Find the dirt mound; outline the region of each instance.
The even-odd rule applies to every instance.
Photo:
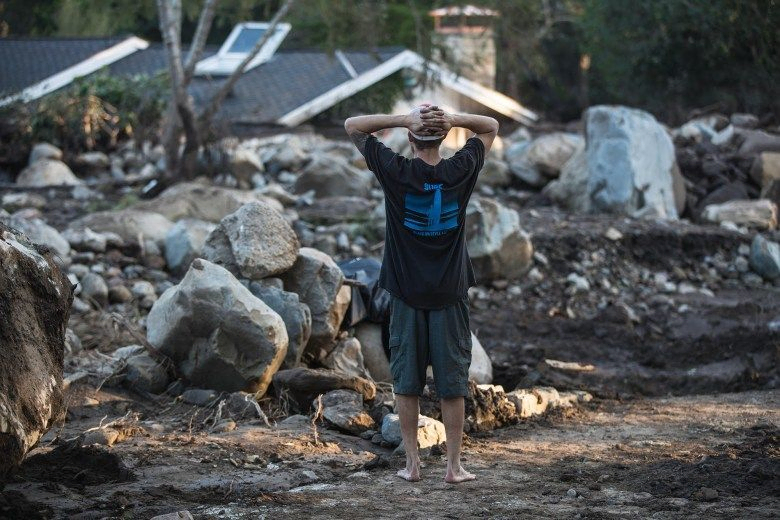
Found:
[[[50,451],[33,455],[26,460],[13,477],[17,480],[40,482],[54,482],[73,488],[82,488],[86,486],[100,485],[110,483],[135,481],[136,477],[125,465],[117,455],[97,446],[72,446],[62,445]],[[57,472],[51,469],[57,467]]]

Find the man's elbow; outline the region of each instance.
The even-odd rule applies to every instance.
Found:
[[[494,118],[490,117],[492,128],[491,132],[497,134],[499,129],[499,125],[498,121]]]
[[[349,134],[353,133],[355,130],[354,122],[353,118],[350,117],[345,120],[344,125],[345,131]]]

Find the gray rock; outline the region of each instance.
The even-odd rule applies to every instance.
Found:
[[[479,174],[477,181],[477,186],[505,187],[511,184],[512,178],[509,168],[506,162],[490,158],[486,158],[482,169]]]
[[[768,240],[758,233],[752,242],[750,254],[750,265],[753,270],[764,278],[772,280],[780,277],[780,244]]]
[[[182,393],[181,398],[183,402],[198,406],[205,406],[210,404],[220,395],[216,391],[207,389],[191,388]]]
[[[545,193],[558,203],[572,210],[582,212],[607,212],[630,215],[651,214],[674,219],[678,217],[674,186],[674,173],[676,166],[674,147],[666,130],[647,112],[618,106],[594,106],[585,112],[586,147],[574,153],[562,169],[560,178],[545,187]]]
[[[110,428],[98,428],[98,429],[86,432],[81,442],[82,446],[90,446],[95,444],[107,446],[111,446],[116,443],[119,438],[119,432]]]
[[[109,157],[105,153],[98,151],[94,151],[92,152],[85,152],[78,155],[74,160],[74,164],[78,170],[83,169],[91,173],[107,170],[111,164]]]
[[[332,351],[321,361],[323,366],[349,377],[360,377],[368,379],[371,377],[368,373],[365,367],[360,343],[355,337],[348,337],[340,340]]]
[[[278,314],[284,321],[288,336],[288,347],[286,356],[281,368],[293,368],[299,364],[303,351],[311,335],[312,321],[311,313],[308,306],[301,302],[298,295],[291,292],[287,292],[268,284],[251,282],[249,286],[250,291]],[[281,280],[276,279],[281,286]]]
[[[300,194],[313,191],[316,197],[351,196],[368,197],[373,181],[373,176],[369,171],[359,169],[353,166],[345,159],[339,156],[331,154],[322,154],[316,156],[301,172],[294,185],[294,192]]]
[[[193,383],[219,390],[231,391],[244,390],[263,395],[286,355],[288,340],[285,324],[280,316],[255,296],[225,269],[202,259],[196,259],[180,284],[166,291],[153,306],[147,318],[147,337],[151,344],[158,348],[178,365],[182,373]]]
[[[0,205],[6,210],[12,212],[25,208],[33,208],[42,209],[47,203],[46,199],[40,195],[32,193],[20,192],[16,193],[7,193],[2,196],[2,202]]]
[[[168,372],[165,367],[152,358],[146,351],[142,353],[129,357],[126,362],[125,375],[125,381],[133,387],[139,390],[155,394],[162,393],[166,389],[169,382]]]
[[[392,375],[388,358],[383,347],[381,326],[377,324],[365,321],[356,325],[354,333],[356,338],[360,343],[365,366],[370,376],[374,381],[392,383]]]
[[[94,301],[103,308],[108,302],[108,288],[105,281],[101,275],[94,273],[89,273],[80,280],[81,290],[81,297],[89,301]]]
[[[265,415],[252,393],[244,392],[232,392],[225,400],[227,410],[231,417],[236,421],[254,419],[264,417]]]
[[[292,267],[296,260],[299,244],[296,234],[280,213],[267,204],[252,202],[241,207],[236,212],[226,216],[207,238],[202,254],[204,258],[216,264],[223,266],[235,275],[251,279],[258,279],[283,273]]]
[[[188,218],[212,222],[218,222],[226,216],[237,211],[242,206],[251,202],[264,202],[280,212],[284,210],[282,205],[277,201],[254,192],[206,185],[193,182],[186,182],[173,185],[162,192],[159,196],[152,200],[140,202],[132,207],[135,209],[156,212],[165,216],[172,221]]]
[[[733,113],[730,117],[731,124],[737,127],[747,128],[749,129],[757,127],[759,123],[758,117],[752,114],[744,113]]]
[[[58,185],[77,185],[84,182],[77,178],[66,164],[56,159],[47,159],[43,158],[35,161],[19,173],[15,183],[20,186],[25,186],[36,187]]]
[[[780,135],[773,134],[760,130],[746,130],[741,130],[740,134],[744,139],[738,151],[739,155],[746,157],[750,157],[763,152],[780,152]]]
[[[27,219],[14,216],[4,217],[0,216],[0,221],[8,226],[16,229],[20,231],[29,238],[32,242],[46,246],[50,248],[62,259],[67,259],[71,252],[71,247],[67,240],[55,229],[47,224],[41,219],[37,218]]]
[[[353,435],[359,435],[368,430],[375,428],[376,424],[370,415],[363,409],[362,405],[358,406],[351,403],[345,403],[336,405],[325,407],[322,412],[323,417],[331,424],[337,428]]]
[[[521,141],[510,144],[505,153],[505,157],[507,161],[510,173],[515,177],[527,184],[534,187],[543,187],[549,180],[533,165],[527,160],[527,153],[530,146],[530,141]]]
[[[493,381],[493,373],[491,360],[484,348],[472,331],[471,336],[472,347],[471,352],[471,360],[468,373],[469,379],[473,380],[479,384],[491,384]]]
[[[243,148],[240,148],[233,151],[229,158],[229,167],[231,172],[238,182],[239,187],[245,189],[250,188],[253,184],[252,179],[255,174],[264,172],[265,168],[262,161],[255,151]]]
[[[166,262],[170,270],[175,273],[185,273],[193,260],[201,255],[206,240],[210,233],[215,229],[216,225],[212,223],[200,220],[187,218],[178,221],[168,232],[165,239],[165,254]]]
[[[63,155],[61,150],[50,143],[42,142],[34,145],[30,154],[28,164],[32,164],[41,159],[48,159],[61,160]]]
[[[183,510],[175,512],[161,515],[154,516],[149,520],[195,520],[191,513],[187,510]]]
[[[82,350],[82,344],[80,339],[71,328],[67,328],[65,336],[65,346],[64,351],[66,356],[74,355]]]
[[[418,430],[417,439],[419,448],[422,449],[440,444],[445,441],[446,437],[444,426],[441,422],[426,416],[420,415],[418,421]],[[385,416],[382,422],[381,432],[383,439],[392,446],[399,446],[402,442],[400,423],[398,415],[393,413]]]
[[[79,251],[91,251],[100,253],[106,251],[107,241],[104,235],[96,233],[87,227],[82,229],[77,229],[69,228],[64,231],[62,235],[69,243],[72,248]]]
[[[347,404],[356,407],[362,407],[364,403],[363,397],[360,393],[353,390],[345,389],[335,389],[327,392],[321,395],[319,399],[323,407],[329,407]],[[316,409],[318,406],[318,399],[315,399],[312,403],[312,409]]]
[[[144,280],[140,280],[133,283],[131,291],[132,294],[135,298],[140,300],[144,298],[154,298],[156,301],[157,295],[154,286],[149,282]]]
[[[325,225],[343,222],[364,222],[369,220],[375,206],[370,201],[360,197],[325,197],[314,200],[310,205],[299,208],[298,213],[301,219],[314,224],[321,224]]]
[[[88,228],[98,233],[116,233],[124,242],[139,242],[139,238],[150,239],[160,246],[164,244],[165,236],[174,224],[165,217],[157,213],[132,209],[126,209],[117,211],[104,211],[88,214],[70,224],[69,228],[76,230]]]
[[[753,163],[750,174],[753,179],[761,188],[761,196],[765,198],[772,183],[780,181],[780,152],[764,152],[756,156]]]
[[[54,262],[50,252],[40,252],[23,234],[12,231],[0,223],[0,326],[0,435],[0,475],[17,466],[40,439],[58,420],[64,419],[65,409],[62,392],[63,352],[68,317],[72,299],[71,284]]]
[[[280,276],[287,290],[298,294],[302,302],[309,306],[312,317],[312,332],[304,352],[308,352],[311,358],[320,358],[321,352],[328,353],[334,347],[333,342],[351,300],[351,291],[349,287],[343,286],[344,275],[331,257],[317,250],[303,247],[299,251],[298,256],[292,268]]]
[[[492,199],[476,197],[472,197],[466,212],[466,226],[467,246],[478,280],[483,283],[496,279],[512,280],[524,274],[532,266],[533,248],[529,235],[520,228],[518,213]]]
[[[541,173],[548,178],[555,178],[559,176],[562,167],[573,155],[576,151],[584,147],[584,139],[580,136],[576,134],[559,132],[556,132],[540,136],[532,141],[526,152],[526,160]]]
[[[298,407],[307,409],[317,396],[336,389],[347,389],[354,390],[362,395],[365,401],[372,401],[376,396],[376,386],[372,381],[357,377],[347,377],[331,370],[321,369],[311,369],[303,367],[298,367],[293,369],[281,370],[274,375],[273,379],[274,387],[278,395],[286,393]]]
[[[725,222],[730,222],[739,226],[751,227],[764,230],[771,230],[777,228],[777,206],[771,201],[764,199],[756,200],[736,200],[718,204],[707,205],[702,212],[702,219],[706,221],[721,224]]]
[[[108,289],[108,299],[109,303],[127,303],[133,300],[133,296],[130,290],[124,285],[114,285]]]

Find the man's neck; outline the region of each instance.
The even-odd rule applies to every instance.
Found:
[[[439,148],[427,148],[429,149],[414,150],[414,156],[418,158],[431,165],[435,165],[442,160],[439,152]]]

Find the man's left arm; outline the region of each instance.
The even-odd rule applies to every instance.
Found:
[[[405,128],[415,133],[423,133],[427,131],[420,116],[425,113],[425,110],[405,115],[390,115],[380,114],[357,116],[348,118],[344,124],[346,131],[355,145],[361,153],[365,155],[365,143],[370,134],[385,129],[401,127],[399,128]]]

